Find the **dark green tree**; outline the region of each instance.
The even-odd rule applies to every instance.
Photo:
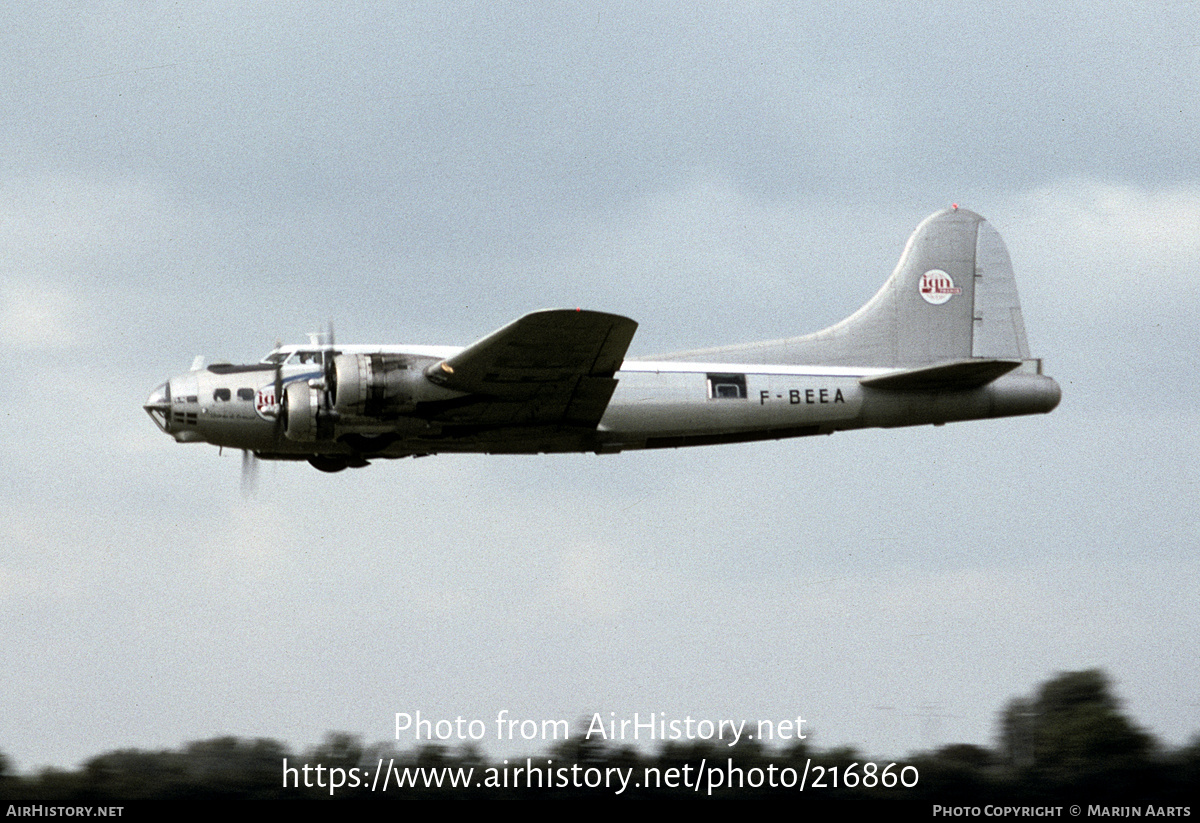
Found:
[[[1001,756],[1009,768],[1036,778],[1051,786],[1095,787],[1109,794],[1124,794],[1134,791],[1149,769],[1156,746],[1151,736],[1139,729],[1125,716],[1105,674],[1099,669],[1061,673],[1041,686],[1034,698],[1013,700],[1000,717]]]

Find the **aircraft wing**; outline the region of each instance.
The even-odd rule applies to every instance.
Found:
[[[561,425],[595,427],[602,417],[617,383],[614,374],[620,367],[638,324],[624,316],[592,311],[559,309],[538,311],[525,315],[425,371],[429,379],[442,387],[470,394],[474,402],[459,405],[444,418],[456,423],[488,425]]]

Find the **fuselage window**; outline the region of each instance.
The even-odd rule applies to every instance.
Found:
[[[715,374],[711,373],[707,375],[708,395],[709,399],[745,399],[747,395],[746,379],[744,374]]]
[[[231,398],[231,390],[227,388],[217,388],[213,394],[213,399],[216,401],[229,401]]]
[[[251,401],[255,398],[255,390],[250,388],[239,388],[237,391],[237,395],[240,400]]]

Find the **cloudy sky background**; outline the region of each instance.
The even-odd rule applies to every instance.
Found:
[[[734,3],[424,4],[16,3],[0,36],[0,366],[1,489],[0,614],[0,748],[24,771],[125,747],[162,748],[219,735],[275,738],[302,749],[334,729],[386,741],[395,711],[436,717],[570,719],[592,712],[759,720],[804,716],[813,742],[891,757],[952,742],[993,743],[997,711],[1060,670],[1105,668],[1134,719],[1172,746],[1200,731],[1197,487],[1200,258],[1200,10],[1194,3],[862,4]],[[325,476],[304,465],[264,465],[256,498],[242,498],[239,454],[166,439],[139,408],[151,389],[201,355],[244,362],[335,320],[340,341],[466,344],[534,308],[578,305],[638,319],[631,356],[810,332],[850,314],[883,283],[916,223],[954,201],[984,214],[1008,241],[1033,349],[1064,388],[1063,404],[1050,416],[692,450],[538,457],[442,456]],[[486,749],[544,751],[541,742]]]

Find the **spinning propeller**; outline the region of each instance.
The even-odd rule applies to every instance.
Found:
[[[332,434],[332,425],[337,416],[334,406],[336,398],[335,342],[334,326],[330,320],[325,334],[314,333],[310,335],[312,347],[321,351],[321,388],[319,405],[316,410],[316,418],[320,436]],[[283,361],[279,360],[274,367],[274,392],[275,410],[273,442],[278,450],[287,437],[289,419],[289,403],[283,376]],[[243,493],[253,493],[257,478],[257,464],[259,459],[253,451],[243,449],[242,474]],[[344,469],[345,461],[335,460],[333,465]],[[276,350],[283,345],[277,341]],[[321,431],[327,427],[331,430],[327,432]]]

